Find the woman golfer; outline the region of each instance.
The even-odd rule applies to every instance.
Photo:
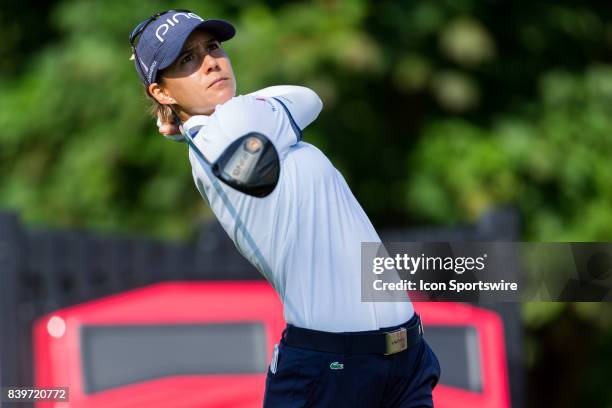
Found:
[[[220,45],[234,36],[235,28],[223,20],[205,20],[187,10],[171,10],[152,16],[137,26],[130,37],[137,71],[149,94],[156,102],[162,133],[177,133],[172,121],[174,114],[191,137],[189,155],[196,187],[239,250],[268,280],[282,299],[287,327],[274,351],[267,375],[264,407],[432,407],[432,393],[441,372],[435,355],[423,339],[420,321],[407,297],[397,302],[361,302],[360,242],[380,242],[378,235],[341,175],[322,152],[312,145],[302,141],[302,131],[315,120],[322,108],[320,98],[308,88],[293,86],[271,87],[248,95],[236,96],[236,81],[228,56]],[[236,139],[252,132],[265,135],[274,146],[280,159],[280,174],[274,191],[262,198],[254,197],[232,188],[215,177],[210,167]]]

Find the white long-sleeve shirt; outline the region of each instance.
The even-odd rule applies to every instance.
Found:
[[[191,150],[189,156],[196,186],[240,252],[258,269],[277,291],[283,304],[286,322],[299,327],[332,332],[343,332],[373,330],[405,323],[413,314],[413,307],[407,296],[403,302],[361,302],[361,242],[380,242],[379,237],[342,176],[319,149],[301,140],[301,133],[320,113],[323,104],[311,89],[295,86],[274,86],[248,95],[238,96],[217,107],[212,116],[194,116],[183,125],[194,135],[194,143],[212,163],[232,141],[249,132],[258,132],[267,136],[274,144],[280,156],[281,168],[278,184],[274,191],[265,198],[255,198],[239,192],[222,183],[212,175],[210,167]]]

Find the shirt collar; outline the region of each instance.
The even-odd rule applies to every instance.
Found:
[[[183,127],[188,131],[197,127],[199,127],[206,126],[209,119],[209,116],[203,115],[195,115],[193,116],[183,123]]]

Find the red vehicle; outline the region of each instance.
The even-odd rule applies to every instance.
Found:
[[[70,403],[38,403],[39,407],[105,408],[154,407],[198,408],[203,407],[261,407],[265,383],[265,377],[272,350],[284,327],[281,304],[274,290],[265,282],[233,281],[198,283],[163,283],[63,309],[39,319],[34,326],[35,380],[37,387],[69,386]],[[442,379],[434,394],[436,408],[475,407],[501,408],[510,406],[502,322],[495,313],[467,305],[451,303],[415,303],[415,307],[424,320],[426,338],[438,355],[442,368]]]

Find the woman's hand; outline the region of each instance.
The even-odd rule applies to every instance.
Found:
[[[166,136],[175,135],[179,134],[181,133],[179,129],[177,124],[171,118],[169,121],[165,121],[159,116],[158,115],[157,124],[159,133]]]

